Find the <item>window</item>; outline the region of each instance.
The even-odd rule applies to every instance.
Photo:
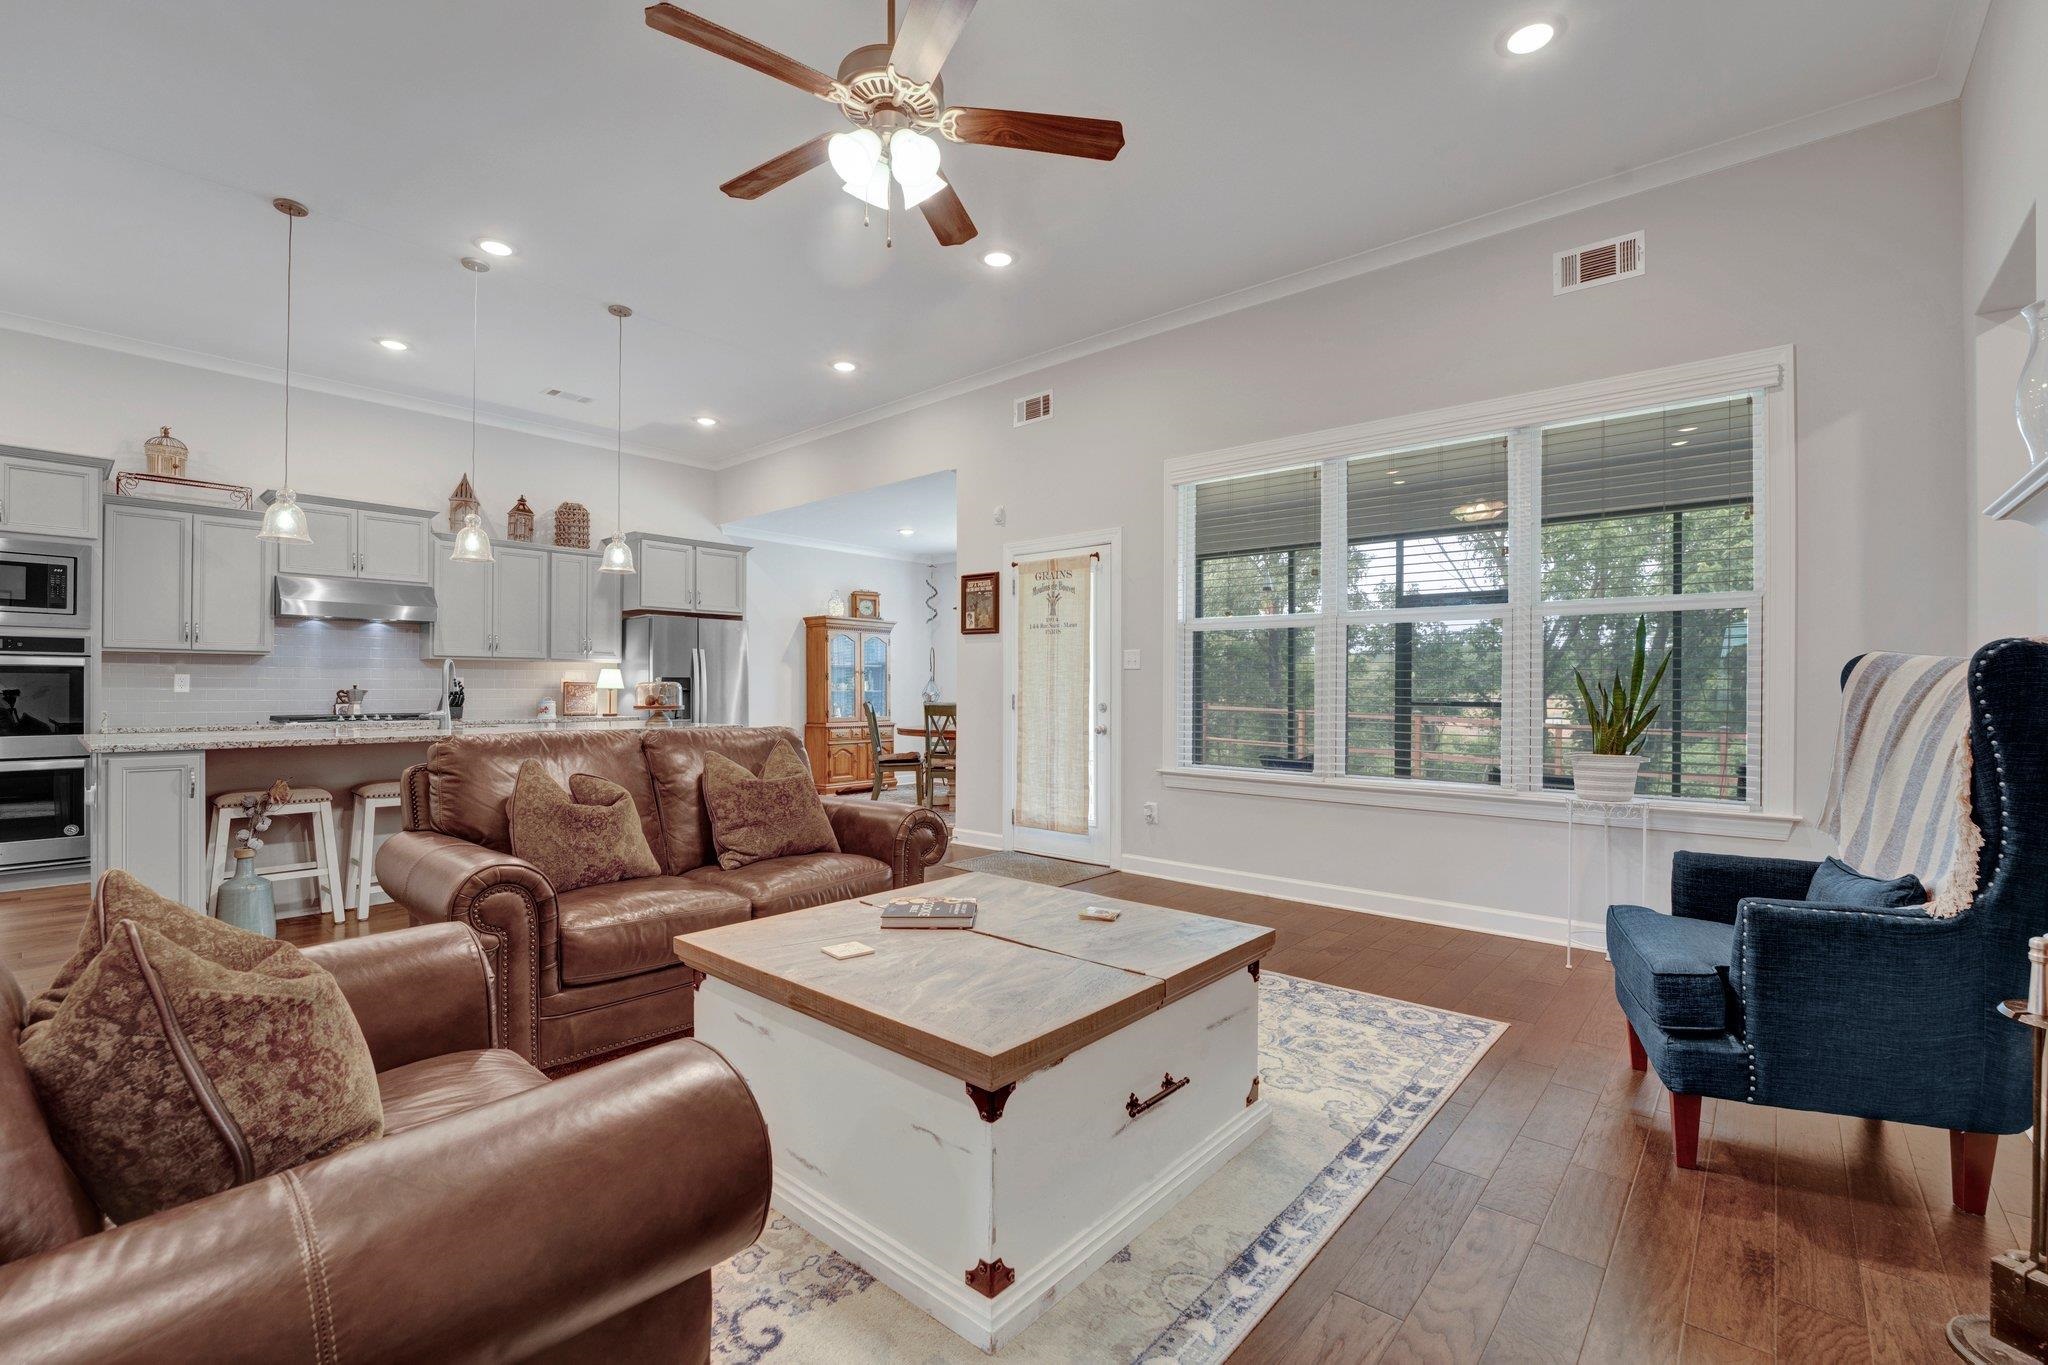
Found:
[[[1780,374],[1764,383],[1676,403],[1625,405],[1594,417],[1533,400],[1527,421],[1503,407],[1494,427],[1424,445],[1313,438],[1313,463],[1177,481],[1180,654],[1174,712],[1176,767],[1299,775],[1310,780],[1418,782],[1525,794],[1569,787],[1571,757],[1588,745],[1577,675],[1602,681],[1625,669],[1641,619],[1653,660],[1670,656],[1656,718],[1645,737],[1643,792],[1659,798],[1760,804],[1765,552],[1758,501],[1765,479],[1766,410]]]

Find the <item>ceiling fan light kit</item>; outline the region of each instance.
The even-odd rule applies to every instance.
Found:
[[[1124,144],[1122,124],[1108,120],[947,105],[939,71],[973,11],[974,0],[911,0],[900,28],[895,23],[895,0],[889,0],[890,42],[857,47],[841,61],[835,78],[669,3],[654,4],[644,12],[647,26],[784,82],[836,106],[854,129],[816,137],[721,185],[727,196],[752,200],[822,164],[829,163],[846,193],[886,213],[892,208],[891,183],[898,188],[903,209],[919,209],[942,245],[953,246],[972,240],[978,231],[950,183],[940,175],[939,140],[1113,161]]]

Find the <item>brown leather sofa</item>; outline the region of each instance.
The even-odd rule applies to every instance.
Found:
[[[719,868],[699,785],[706,753],[718,752],[757,772],[777,742],[803,749],[794,732],[765,726],[458,735],[433,744],[427,762],[404,773],[404,831],[385,840],[376,859],[377,881],[421,923],[450,920],[469,925],[489,948],[500,983],[501,1037],[538,1065],[551,1071],[630,1045],[686,1032],[693,1024],[694,974],[674,957],[671,940],[679,934],[917,883],[946,850],[947,827],[931,810],[858,798],[823,797],[841,851],[765,861],[730,871]],[[510,854],[506,810],[518,769],[527,759],[539,760],[562,784],[579,771],[614,781],[631,793],[662,875],[558,894],[536,868]]]
[[[347,940],[305,950],[337,978],[368,1040],[384,1095],[384,1138],[158,1214],[108,1229],[53,1143],[18,1050],[24,998],[13,977],[0,968],[0,1357],[11,1360],[116,1362],[227,1361],[708,1360],[712,1314],[710,1269],[755,1241],[766,1217],[772,1166],[764,1127],[748,1088],[715,1051],[680,1039],[553,1082],[494,1040],[487,958],[468,929],[442,924]]]

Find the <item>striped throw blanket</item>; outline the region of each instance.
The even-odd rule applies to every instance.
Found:
[[[1843,711],[1834,771],[1820,827],[1836,839],[1842,859],[1866,875],[1888,878],[1914,872],[1930,890],[1929,915],[1952,918],[1971,902],[1976,890],[1981,836],[1971,813],[1970,711],[1966,691],[1967,659],[1873,652],[1857,661],[1843,690]]]

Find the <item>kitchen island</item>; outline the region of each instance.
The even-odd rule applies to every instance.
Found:
[[[643,727],[638,715],[548,720],[467,720],[448,723],[432,720],[300,722],[148,729],[109,728],[80,737],[88,753],[94,878],[111,865],[131,872],[154,889],[203,912],[208,906],[210,872],[205,848],[213,820],[213,796],[226,791],[267,788],[280,777],[295,787],[322,787],[333,794],[339,844],[335,854],[345,881],[350,857],[349,811],[351,790],[360,783],[397,779],[406,767],[425,760],[430,743],[449,734],[506,733]],[[305,820],[282,820],[269,832],[257,866],[310,861],[313,853]],[[320,911],[311,879],[274,883],[280,917]]]

